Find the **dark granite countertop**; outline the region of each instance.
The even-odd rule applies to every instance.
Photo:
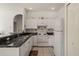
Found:
[[[11,43],[4,45],[0,45],[0,47],[19,47],[27,41],[32,35],[24,35],[26,36],[22,36],[14,39],[9,42]]]
[[[37,33],[18,33],[20,34],[15,34],[3,37],[0,37],[0,47],[19,47],[23,44],[32,36],[37,35]],[[54,35],[54,33],[46,33],[49,35]],[[9,37],[9,41],[7,40]]]
[[[18,35],[14,34],[16,35],[11,35],[3,37],[0,37],[0,47],[19,47],[27,41],[31,36],[35,35],[36,34],[27,33],[29,34],[25,33],[21,33]],[[7,40],[8,39],[10,40]]]

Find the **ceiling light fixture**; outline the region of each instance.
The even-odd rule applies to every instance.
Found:
[[[31,10],[32,10],[32,8],[28,8]]]
[[[55,10],[55,8],[51,8],[51,10]]]

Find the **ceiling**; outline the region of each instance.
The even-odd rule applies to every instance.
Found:
[[[14,7],[22,7],[30,10],[42,10],[46,11],[47,10],[48,11],[53,10],[51,11],[56,11],[63,7],[64,5],[64,3],[3,3],[5,4],[0,4],[1,5]],[[30,8],[31,9],[29,9],[29,8]],[[54,9],[51,9],[52,8]]]

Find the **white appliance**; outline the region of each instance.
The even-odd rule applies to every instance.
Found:
[[[64,19],[60,18],[59,20],[56,20],[54,28],[54,34],[55,38],[54,36],[55,39],[54,52],[56,56],[60,56],[64,55],[64,30],[63,32],[64,28],[63,30],[64,26]]]
[[[38,26],[37,29],[37,33],[38,31],[37,36],[37,46],[48,46],[48,41],[47,30],[47,26]]]

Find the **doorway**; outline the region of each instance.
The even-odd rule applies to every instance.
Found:
[[[22,17],[24,17],[20,14],[19,14],[15,16],[14,19],[14,24],[13,22],[14,26],[14,31],[13,29],[14,33],[21,33],[22,31]]]

